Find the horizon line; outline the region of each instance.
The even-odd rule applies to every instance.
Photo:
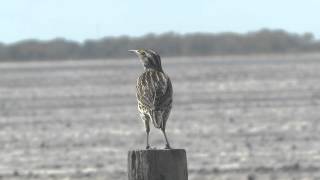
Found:
[[[173,30],[161,32],[162,33],[150,32],[139,35],[130,35],[126,34],[118,35],[107,35],[99,37],[93,38],[85,38],[82,40],[77,40],[61,36],[57,36],[52,38],[43,39],[39,38],[31,38],[33,37],[25,38],[23,39],[10,42],[2,42],[0,39],[0,45],[11,45],[21,43],[21,42],[32,41],[46,42],[53,41],[59,39],[60,39],[77,43],[83,43],[87,41],[97,41],[102,39],[111,38],[119,38],[123,37],[134,38],[141,38],[152,35],[157,36],[159,36],[167,34],[173,34],[183,36],[197,34],[215,35],[228,34],[247,35],[251,33],[255,33],[263,31],[282,31],[289,34],[303,35],[308,33],[312,35],[316,41],[320,40],[320,37],[317,37],[316,33],[312,32],[304,31],[306,32],[299,32],[289,31],[284,29],[278,28],[260,28],[260,29],[245,31],[247,32],[227,31],[221,31],[217,32],[209,31],[203,31],[183,32],[177,32]]]

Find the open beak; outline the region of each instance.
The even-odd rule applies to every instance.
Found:
[[[140,54],[138,52],[138,50],[129,50],[127,51],[132,52],[136,54],[136,55]]]

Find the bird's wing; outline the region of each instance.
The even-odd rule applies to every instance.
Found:
[[[170,80],[168,76],[161,72],[157,71],[150,70],[145,72],[138,78],[137,83],[137,98],[140,103],[152,110],[159,110],[169,108],[171,108],[172,100],[172,85]]]

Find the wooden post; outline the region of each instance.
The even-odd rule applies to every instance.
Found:
[[[135,150],[129,151],[128,156],[128,176],[129,180],[188,180],[187,164],[186,151],[183,149],[169,149],[171,150],[163,149],[151,149],[149,150]]]

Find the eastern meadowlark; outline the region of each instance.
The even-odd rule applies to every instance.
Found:
[[[138,102],[138,108],[140,116],[144,123],[147,135],[147,144],[146,148],[150,149],[149,139],[150,125],[150,121],[153,123],[154,127],[161,129],[165,139],[166,143],[166,149],[171,149],[165,130],[166,128],[166,123],[170,113],[172,106],[172,85],[170,79],[163,71],[161,64],[161,60],[159,55],[155,51],[148,49],[141,49],[137,50],[128,50],[134,53],[138,56],[144,67],[144,72],[138,77],[136,87],[137,92],[136,95]]]

